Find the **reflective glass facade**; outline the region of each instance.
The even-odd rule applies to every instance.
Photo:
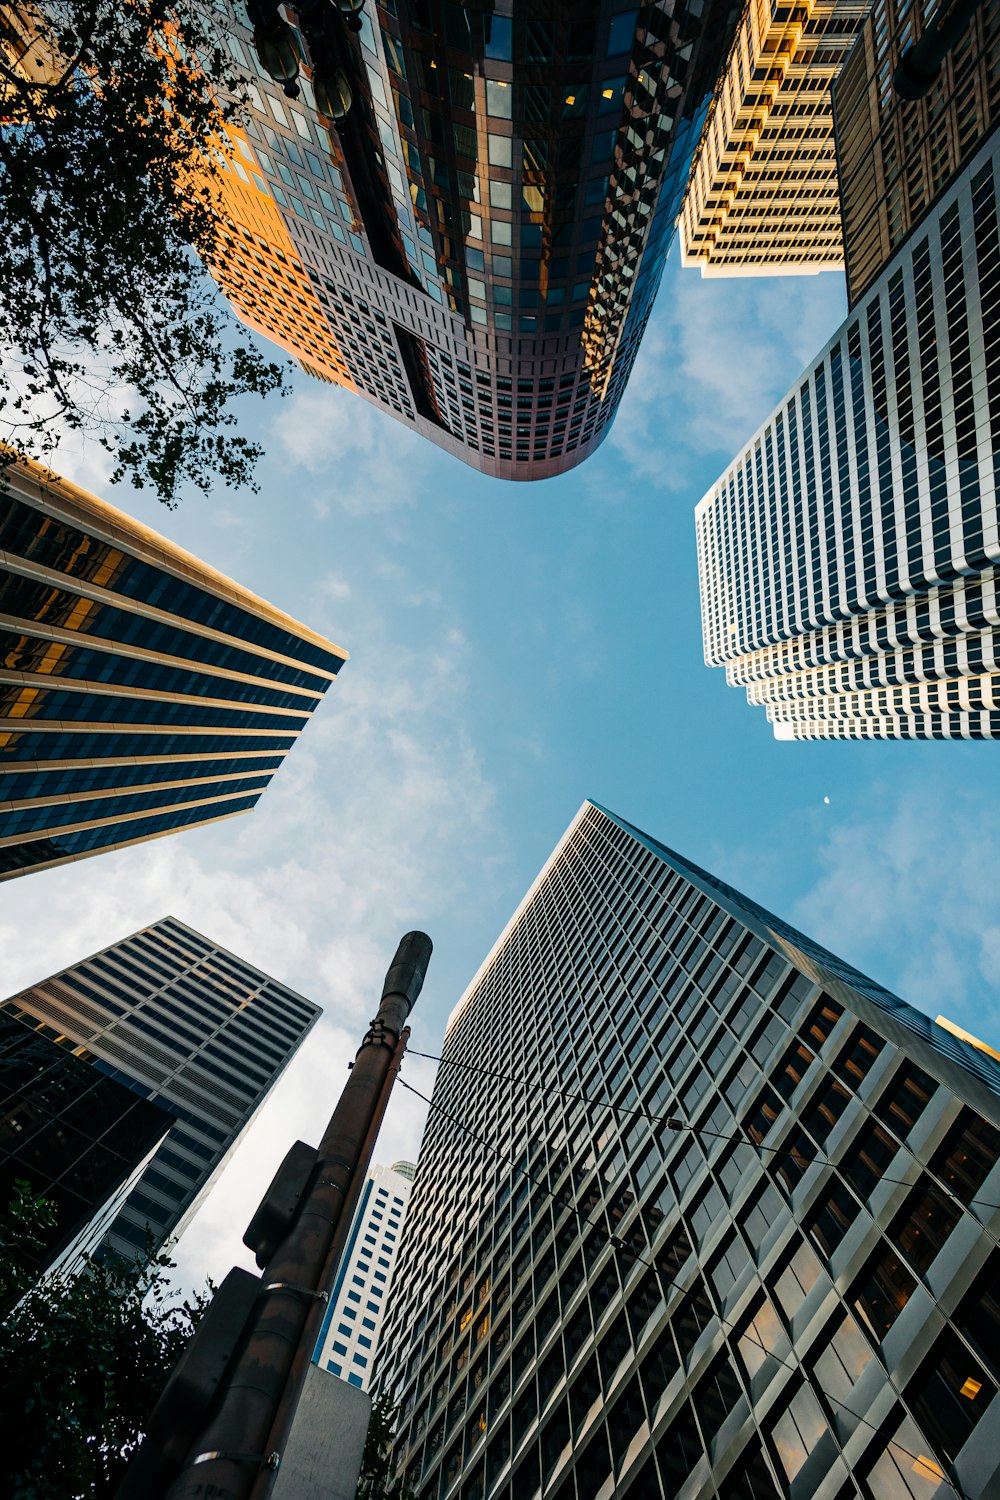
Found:
[[[1000,1066],[748,900],[601,808],[585,804],[464,995],[448,1024],[375,1377],[401,1401],[398,1462],[421,1499],[509,1500],[759,1500],[776,1496],[918,1500],[962,1494],[984,1500],[1000,1479],[1000,1248]]]
[[[808,0],[797,6],[777,5],[771,0],[748,0],[697,150],[679,224],[683,264],[700,267],[703,276],[802,274],[843,267],[841,220],[830,87],[852,47],[871,0]]]
[[[176,1121],[107,1233],[107,1244],[129,1257],[145,1246],[148,1227],[157,1246],[184,1229],[242,1133],[321,1012],[317,1006],[169,916],[130,937],[6,1001],[2,1009],[29,1026],[45,1025],[87,1056],[95,1070],[162,1106]]]
[[[615,0],[538,7],[519,0],[463,4],[447,0],[396,0],[362,11],[359,37],[343,29],[337,47],[355,98],[347,127],[331,133],[317,111],[306,64],[300,99],[291,101],[258,68],[243,6],[218,7],[228,15],[227,41],[239,63],[256,75],[249,119],[224,142],[220,212],[228,221],[228,261],[219,278],[243,320],[296,355],[310,373],[350,388],[476,468],[506,478],[541,478],[571,468],[595,449],[612,421],[655,296],[697,140],[736,15],[722,0],[656,0],[639,7]]]
[[[889,259],[1000,120],[1000,2],[985,0],[973,10],[964,33],[944,61],[941,76],[924,100],[902,101],[891,83],[902,54],[920,37],[927,21],[941,15],[943,7],[932,0],[875,0],[869,20],[834,86],[833,96],[850,305],[859,300]]]
[[[390,1167],[376,1166],[365,1182],[340,1264],[314,1357],[321,1367],[361,1389],[369,1388],[400,1237],[415,1169],[411,1163],[399,1162]]]
[[[696,513],[705,657],[767,712],[777,738],[994,738],[1000,733],[997,572],[1000,549],[997,484],[1000,443],[1000,354],[994,333],[1000,316],[1000,239],[998,235],[999,138],[994,134],[966,166],[875,282],[816,361],[701,502]]]
[[[15,465],[0,478],[0,880],[253,808],[342,664],[347,654],[125,515],[37,466]]]
[[[0,1200],[5,1211],[17,1180],[28,1182],[33,1196],[49,1199],[56,1213],[55,1225],[24,1251],[33,1270],[40,1274],[95,1247],[138,1170],[163,1139],[173,1122],[172,1113],[90,1065],[94,1057],[55,1027],[18,1018],[9,1010],[0,1009]]]

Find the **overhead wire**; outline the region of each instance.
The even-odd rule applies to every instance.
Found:
[[[545,1084],[536,1084],[487,1067],[423,1052],[407,1047],[407,1054],[480,1074],[539,1093],[552,1094],[596,1108],[607,1108],[614,1112],[641,1117],[657,1125],[679,1132],[684,1131],[745,1146],[753,1150],[791,1157],[800,1167],[816,1165],[843,1170],[843,1164],[821,1156],[810,1156],[786,1146],[773,1146],[755,1142],[745,1134],[717,1131],[705,1126],[696,1125],[673,1116],[659,1116],[641,1108],[616,1104]],[[1000,1204],[974,1197],[968,1201],[928,1177],[926,1168],[921,1167],[924,1183],[881,1175],[878,1181],[903,1186],[928,1186],[945,1198],[965,1208],[974,1203],[988,1209],[1000,1209]],[[1000,1240],[993,1237],[987,1226],[982,1225],[983,1231],[1000,1246]]]
[[[666,1293],[675,1289],[685,1298],[691,1290],[672,1278],[653,1260],[649,1260],[630,1248],[626,1242],[589,1217],[573,1202],[558,1195],[543,1182],[505,1153],[491,1144],[476,1131],[399,1076],[397,1082],[499,1159],[504,1161],[554,1201],[569,1210],[583,1225],[605,1235],[613,1250],[623,1253],[655,1273]],[[946,1483],[961,1500],[973,1500],[935,1461],[932,1470],[927,1458],[913,1453],[895,1439],[887,1439],[888,1446],[896,1449],[921,1468]],[[791,1373],[797,1375],[799,1370],[768,1348],[748,1329],[743,1329],[713,1309],[713,1315],[721,1325],[759,1347],[766,1358],[771,1358]],[[824,1398],[839,1408],[848,1416],[880,1435],[881,1428],[823,1389],[818,1387]],[[900,1394],[893,1385],[896,1396]]]

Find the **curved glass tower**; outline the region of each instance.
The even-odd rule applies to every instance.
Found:
[[[355,100],[339,132],[316,109],[305,40],[299,98],[291,99],[259,69],[242,7],[230,8],[228,42],[239,62],[257,75],[244,128],[229,132],[219,212],[229,221],[227,265],[216,273],[241,319],[295,355],[309,373],[355,391],[476,468],[507,479],[541,478],[571,469],[597,447],[612,422],[654,300],[701,127],[736,14],[720,0],[658,0],[640,7],[613,0],[539,7],[517,0],[459,5],[449,0],[408,0],[365,8],[356,37],[330,12],[333,42]]]

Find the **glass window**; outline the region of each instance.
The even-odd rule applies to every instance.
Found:
[[[965,1203],[970,1203],[1000,1156],[1000,1131],[967,1109],[963,1113],[945,1145],[933,1160],[932,1169],[945,1185]]]
[[[944,1495],[951,1496],[953,1492],[940,1466],[930,1453],[928,1444],[913,1422],[907,1417],[898,1426],[868,1475],[868,1485],[875,1500],[937,1500]]]
[[[923,1176],[890,1230],[889,1237],[905,1254],[909,1262],[921,1272],[926,1273],[961,1216],[960,1211],[927,1177]]]
[[[808,1294],[821,1275],[822,1267],[812,1250],[802,1243],[795,1252],[787,1266],[775,1283],[774,1294],[789,1321],[803,1304]]]
[[[511,119],[513,89],[510,83],[491,79],[486,79],[486,88],[487,112],[490,116],[507,119]]]
[[[512,167],[512,142],[511,137],[491,132],[488,135],[488,160],[491,165],[507,168]]]
[[[607,52],[608,58],[631,52],[638,16],[638,10],[631,10],[612,17],[610,25]]]
[[[741,1326],[737,1348],[741,1362],[748,1376],[753,1376],[763,1367],[769,1354],[775,1355],[777,1359],[785,1360],[790,1352],[790,1343],[774,1307],[764,1298],[752,1312],[749,1318]],[[772,1371],[775,1366],[772,1360]]]
[[[937,1086],[936,1081],[914,1064],[905,1063],[895,1074],[873,1107],[874,1111],[901,1139],[905,1139],[922,1114]]]
[[[835,1402],[848,1402],[852,1390],[873,1356],[870,1348],[855,1320],[848,1314],[835,1327],[825,1348],[815,1360],[816,1384]]]
[[[860,1197],[866,1198],[870,1196],[889,1170],[899,1148],[896,1141],[879,1125],[872,1121],[859,1134],[845,1162],[844,1173]]]
[[[827,1430],[826,1420],[816,1397],[808,1387],[801,1387],[772,1426],[771,1436],[779,1461],[789,1482],[798,1474],[813,1449]]]
[[[921,1370],[906,1392],[906,1398],[916,1418],[939,1452],[949,1459],[954,1460],[997,1394],[997,1387],[963,1341],[950,1328],[940,1336]]]
[[[493,60],[507,62],[512,62],[512,18],[487,14],[483,16],[484,26],[484,52],[486,57]]]
[[[891,1247],[884,1245],[857,1283],[854,1292],[853,1305],[877,1344],[881,1342],[890,1330],[916,1288],[916,1281]]]

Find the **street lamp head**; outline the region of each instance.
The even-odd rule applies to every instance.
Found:
[[[337,122],[343,121],[349,113],[353,99],[352,91],[345,71],[338,67],[331,74],[315,73],[313,77],[316,105],[318,112]]]
[[[283,85],[287,94],[290,85],[294,90],[293,98],[298,94],[297,80],[299,75],[299,51],[294,33],[289,23],[279,16],[275,16],[273,25],[264,30],[261,26],[255,29],[253,35],[253,46],[264,72],[273,80]]]
[[[344,19],[349,30],[358,33],[362,30],[361,12],[364,5],[364,0],[335,0],[336,7]]]

